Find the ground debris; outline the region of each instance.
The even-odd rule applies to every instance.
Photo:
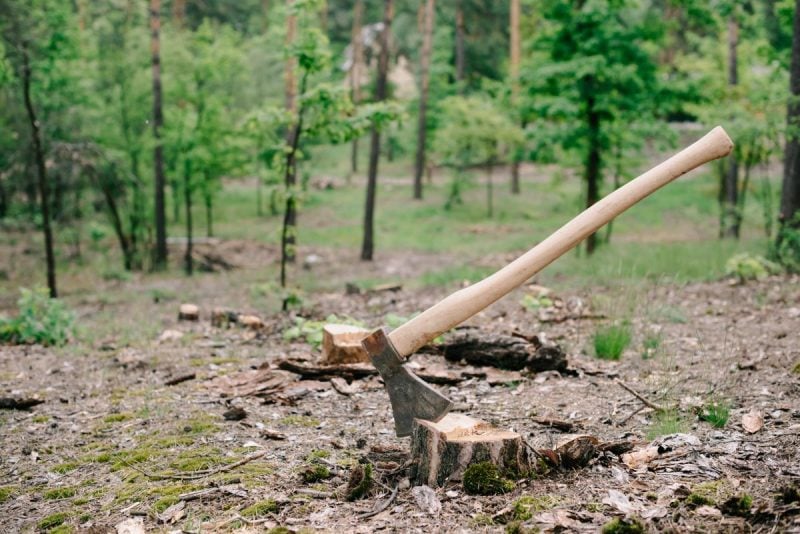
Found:
[[[17,410],[27,410],[34,406],[44,403],[45,401],[42,399],[30,397],[31,398],[11,397],[0,397],[0,409]]]
[[[196,378],[196,373],[193,372],[177,375],[165,381],[164,384],[166,386],[173,386]]]
[[[288,386],[296,381],[296,375],[285,371],[273,369],[266,363],[257,369],[217,377],[206,383],[206,387],[225,397],[231,398],[253,396],[273,400],[277,398]]]
[[[223,419],[230,421],[238,421],[242,420],[246,418],[248,414],[246,410],[240,407],[234,406],[227,410],[223,414]]]
[[[421,485],[412,488],[411,493],[418,507],[423,511],[430,515],[435,516],[441,512],[442,506],[440,501],[437,496],[435,491],[430,487],[426,485]]]
[[[742,426],[746,432],[752,434],[757,432],[761,430],[764,424],[764,420],[763,416],[760,411],[753,409],[748,413],[743,415],[742,420]]]
[[[361,378],[377,375],[377,370],[370,364],[363,363],[359,364],[316,365],[290,360],[283,360],[278,363],[279,369],[298,374],[305,379],[313,378],[327,380],[334,377],[339,377],[350,381]]]
[[[446,360],[455,362],[464,361],[470,365],[494,367],[507,370],[518,371],[525,369],[536,372],[552,370],[567,371],[567,357],[559,346],[542,344],[538,337],[524,338],[518,335],[505,335],[483,332],[474,328],[463,328],[448,337],[442,347]]]
[[[186,500],[181,500],[170,506],[157,516],[158,522],[166,524],[171,524],[176,522],[182,518],[185,514]]]

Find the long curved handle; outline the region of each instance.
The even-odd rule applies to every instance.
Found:
[[[698,141],[659,165],[611,193],[581,213],[550,236],[508,265],[479,282],[456,292],[412,319],[390,333],[389,338],[400,356],[407,356],[437,336],[475,315],[520,285],[634,204],[678,177],[705,163],[729,155],[734,144],[722,127],[717,126]]]

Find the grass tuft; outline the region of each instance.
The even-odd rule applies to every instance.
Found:
[[[601,530],[602,534],[644,534],[646,530],[643,523],[636,517],[623,519],[615,518],[605,524]]]
[[[647,438],[651,440],[660,436],[684,432],[687,430],[687,423],[683,417],[675,410],[666,410],[662,412],[657,412],[653,421],[647,431]]]
[[[724,428],[728,421],[730,416],[730,408],[727,402],[723,401],[712,401],[704,406],[699,416],[701,420],[709,423],[716,428]]]
[[[61,488],[57,488],[46,491],[43,495],[44,499],[49,500],[57,500],[69,498],[74,496],[76,492],[75,488],[69,487],[65,487]]]
[[[631,342],[632,334],[630,323],[626,321],[617,324],[601,327],[593,334],[593,344],[596,357],[606,360],[619,360],[622,354]]]
[[[278,510],[278,506],[275,500],[271,499],[267,499],[256,503],[244,509],[240,513],[241,516],[249,519],[254,519],[263,517],[271,513],[276,513]]]

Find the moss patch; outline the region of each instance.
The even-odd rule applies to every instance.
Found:
[[[271,499],[267,499],[256,503],[242,510],[239,514],[243,517],[251,519],[262,517],[270,513],[276,513],[278,510],[277,502]]]
[[[719,507],[723,514],[728,515],[744,517],[749,516],[752,505],[752,497],[747,494],[739,494],[728,499]]]
[[[56,488],[46,491],[43,495],[44,499],[49,500],[55,500],[64,499],[72,497],[76,494],[75,488],[69,487],[64,487],[60,488]]]
[[[477,495],[492,495],[512,492],[515,486],[513,482],[502,477],[500,472],[496,465],[490,462],[480,462],[468,466],[464,472],[462,481],[464,489],[468,494]]]
[[[64,523],[68,519],[69,515],[63,512],[58,512],[60,513],[55,513],[48,516],[39,521],[38,528],[42,530],[48,531]]]
[[[281,419],[280,423],[287,426],[298,426],[302,427],[311,428],[319,426],[320,422],[318,419],[308,416],[294,415],[290,415]]]
[[[109,424],[114,423],[122,422],[130,419],[134,416],[129,413],[114,413],[110,414],[103,419],[104,422]]]
[[[324,465],[315,464],[304,467],[300,474],[303,481],[307,483],[313,483],[328,479],[332,477],[330,470]]]
[[[602,534],[644,534],[646,530],[643,524],[639,519],[635,518],[625,519],[615,518],[604,525],[602,529]]]
[[[529,519],[536,513],[550,509],[558,505],[560,501],[559,497],[552,495],[547,494],[538,496],[522,496],[512,504],[513,516],[513,520],[518,521],[525,521]]]
[[[369,492],[372,486],[372,465],[368,463],[366,464],[358,464],[352,469],[350,478],[347,487],[347,501],[353,501],[364,498]]]

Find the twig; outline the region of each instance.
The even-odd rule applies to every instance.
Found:
[[[180,375],[172,378],[164,382],[164,386],[171,386],[179,384],[186,381],[192,380],[196,378],[196,373],[187,373],[189,374]]]
[[[264,450],[253,454],[237,462],[211,470],[197,471],[190,474],[157,474],[149,472],[139,468],[132,464],[125,462],[127,466],[153,480],[196,480],[232,470],[243,465],[266,455],[268,451]]]
[[[620,380],[616,378],[615,382],[621,387],[630,393],[648,407],[657,411],[661,412],[666,411],[665,408],[651,401],[642,395]]]
[[[375,509],[373,511],[358,515],[359,519],[367,519],[379,514],[384,511],[390,506],[397,496],[399,489],[399,485],[397,485],[392,492],[388,499],[387,499]]]
[[[333,496],[335,495],[331,492],[320,491],[311,489],[304,488],[300,488],[295,491],[296,494],[306,495],[315,498],[326,499],[335,497]]]

